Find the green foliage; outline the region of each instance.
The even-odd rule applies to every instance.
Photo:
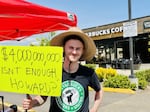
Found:
[[[94,70],[96,67],[96,65],[94,64],[87,64],[83,65]]]
[[[145,80],[139,80],[138,85],[139,85],[139,89],[143,89],[143,90],[147,88],[148,82]]]
[[[32,43],[31,42],[30,46],[49,46],[50,44],[50,40],[46,38],[38,38],[36,39],[38,44],[39,45],[36,45]]]
[[[55,36],[56,34],[56,32],[49,32],[48,37],[49,38],[44,37],[38,38],[36,39],[38,44],[39,45],[35,45],[32,43],[29,45],[31,46],[50,46],[50,42],[51,38]]]
[[[136,86],[136,84],[131,84],[131,83],[127,76],[121,75],[117,75],[113,77],[110,77],[106,80],[104,81],[103,86],[105,87],[118,88],[122,88],[135,90]]]
[[[39,38],[40,44],[40,46],[49,46],[50,44],[50,40],[46,38],[41,38],[40,40]]]
[[[145,76],[147,82],[150,82],[150,69],[142,71],[144,72],[144,76]]]
[[[128,77],[123,75],[119,75],[118,73],[118,75],[107,77],[105,79],[103,85],[104,83],[104,87],[119,88],[126,88],[134,90],[136,89],[136,84],[131,83]],[[135,74],[138,79],[138,85],[139,89],[143,89],[143,90],[147,88],[148,84],[149,82],[150,84],[150,70],[144,70],[142,71],[136,72]]]
[[[113,77],[117,75],[117,71],[115,69],[111,68],[104,68],[100,67],[96,69],[95,70],[95,71],[100,81],[104,81],[106,79],[110,77]]]
[[[145,71],[140,71],[135,73],[135,74],[138,79],[138,84],[140,89],[147,89],[145,88],[149,85],[147,84],[150,83],[150,70],[143,70]]]
[[[95,69],[95,71],[98,77],[100,82],[103,82],[103,86],[105,87],[116,88],[122,88],[136,90],[137,86],[136,88],[136,84],[130,82],[129,78],[128,77],[128,76],[117,74],[117,73],[116,69],[108,68],[101,68],[103,67],[96,68],[96,65],[94,64],[86,64],[85,66],[89,67],[90,68]],[[143,89],[143,90],[147,88],[149,82],[150,85],[150,70],[143,70],[145,71],[140,71],[135,73],[135,74],[138,79],[138,85],[139,89]]]

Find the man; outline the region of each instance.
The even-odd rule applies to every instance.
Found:
[[[88,61],[92,59],[95,54],[96,50],[95,44],[94,44],[93,40],[83,33],[80,29],[76,27],[72,27],[67,31],[58,35],[51,40],[51,45],[54,46],[63,46],[64,52],[63,72],[62,75],[62,85],[61,96],[59,97],[51,97],[50,109],[49,112],[97,112],[102,99],[102,90],[99,82],[97,76],[93,70],[82,65],[80,65],[79,61],[83,60],[87,60]],[[29,109],[36,106],[43,104],[46,100],[48,96],[38,96],[33,99],[32,98],[26,99],[23,101],[23,105],[24,109]],[[93,106],[89,111],[89,93],[88,88],[89,86],[93,88],[95,91],[95,97]]]

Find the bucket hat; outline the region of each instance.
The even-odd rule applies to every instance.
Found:
[[[53,46],[62,46],[63,48],[65,38],[72,35],[76,35],[80,37],[83,41],[84,43],[84,51],[82,56],[80,60],[84,60],[89,61],[93,58],[96,52],[96,47],[94,41],[80,29],[77,27],[71,27],[70,29],[64,32],[59,34],[53,38],[52,39],[50,42],[50,45]]]

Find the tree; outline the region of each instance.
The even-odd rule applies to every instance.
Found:
[[[29,45],[32,46],[50,46],[50,41],[56,34],[56,32],[49,32],[48,34],[48,38],[44,37],[35,39],[38,41],[34,42],[33,42]]]

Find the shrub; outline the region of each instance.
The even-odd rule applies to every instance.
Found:
[[[105,87],[118,88],[122,88],[135,90],[136,86],[136,84],[131,84],[131,83],[127,76],[121,75],[117,75],[113,77],[110,77],[106,80],[104,81],[103,86]]]
[[[147,88],[148,82],[145,80],[139,80],[138,85],[139,83],[139,89],[143,89],[143,90]]]
[[[95,70],[96,66],[95,64],[87,64],[83,65],[85,66],[94,70]]]
[[[146,70],[143,71],[147,82],[150,82],[150,69]]]
[[[105,81],[103,80],[110,78],[108,77],[113,77],[117,75],[117,71],[115,69],[109,68],[104,68],[100,67],[95,70],[95,71],[100,81]]]
[[[140,89],[144,89],[148,86],[148,82],[150,82],[150,70],[143,70],[145,71],[140,71],[135,73],[135,74],[138,79],[138,85]]]

